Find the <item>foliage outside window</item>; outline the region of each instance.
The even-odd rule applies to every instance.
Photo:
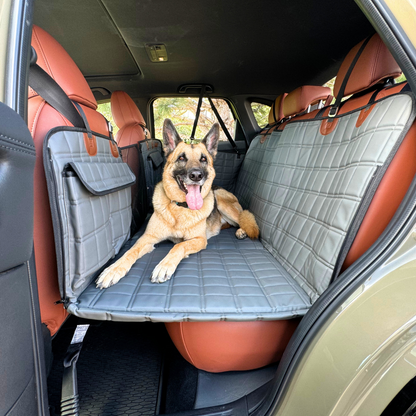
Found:
[[[397,78],[395,79],[395,83],[397,84],[407,80],[406,76],[403,74],[401,75]]]
[[[334,77],[326,82],[327,83],[323,84],[323,87],[327,87],[331,89],[331,95],[334,95],[334,87],[336,79],[336,76]]]
[[[251,102],[251,109],[259,127],[261,128],[265,127],[268,123],[268,118],[271,106],[256,102]]]
[[[119,129],[115,123],[113,119],[111,109],[111,105],[110,101],[107,102],[98,104],[97,111],[100,113],[112,124],[113,128],[113,135],[115,136]]]
[[[165,97],[156,99],[153,103],[153,107],[155,134],[155,138],[162,139],[163,122],[167,118],[171,119],[180,136],[187,142],[191,135],[196,113],[198,102],[198,97]],[[202,104],[197,127],[195,135],[195,139],[199,140],[203,139],[208,131],[217,120],[215,115],[212,110],[207,98],[204,98]],[[222,99],[212,99],[216,108],[228,130],[231,136],[234,137],[235,121],[233,115],[227,102]],[[228,140],[220,126],[220,140]]]

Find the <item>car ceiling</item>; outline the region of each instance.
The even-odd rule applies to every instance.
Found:
[[[213,85],[215,94],[227,97],[240,94],[257,96],[274,95],[290,91],[300,85],[320,85],[335,75],[340,64],[352,46],[374,31],[354,1],[335,2],[331,0],[312,1],[304,0],[258,1],[236,0],[185,0],[181,1],[165,0],[35,0],[34,23],[46,30],[60,42],[78,65],[92,87],[102,87],[112,91],[122,89],[133,97],[143,97],[176,94],[181,84],[202,83]],[[146,43],[162,43],[167,46],[168,62],[151,63],[145,48]]]

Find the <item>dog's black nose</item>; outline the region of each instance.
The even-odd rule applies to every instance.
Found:
[[[194,170],[189,173],[189,179],[190,179],[195,182],[199,182],[203,178],[203,174],[202,171],[198,170]]]

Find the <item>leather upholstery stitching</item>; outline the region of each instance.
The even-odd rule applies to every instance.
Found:
[[[44,106],[46,102],[43,100],[42,100],[39,105],[38,109],[36,111],[35,115],[31,128],[31,133],[32,137],[35,137],[35,131],[40,113]]]
[[[180,322],[180,332],[182,340],[183,345],[191,363],[196,367],[195,361],[193,359],[187,347],[185,336],[183,328],[183,322]]]
[[[378,46],[373,63],[373,66],[371,71],[371,75],[370,84],[376,83],[378,80],[374,79],[376,78],[376,70],[378,66],[378,63],[380,59],[381,54],[382,44],[383,43],[379,42]]]
[[[32,156],[35,156],[35,152],[32,152],[19,149],[11,147],[5,146],[1,144],[0,143],[0,147],[11,150],[18,152],[20,152],[28,154]]]
[[[2,137],[9,140],[19,143],[30,148],[36,149],[35,148],[35,146],[33,145],[11,137],[1,134],[0,133],[0,137]]]
[[[40,51],[44,60],[46,66],[47,66],[50,76],[55,79],[51,68],[45,53],[42,45],[36,31],[36,27],[35,29],[34,27],[33,34],[35,37],[40,49]]]

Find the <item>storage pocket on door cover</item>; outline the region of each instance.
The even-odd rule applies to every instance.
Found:
[[[68,220],[69,244],[68,248],[69,252],[69,276],[73,292],[87,284],[86,279],[96,271],[118,252],[121,246],[125,241],[131,223],[131,193],[129,187],[135,182],[135,177],[128,167],[123,162],[119,164],[71,162],[66,165],[64,171],[64,199]]]

